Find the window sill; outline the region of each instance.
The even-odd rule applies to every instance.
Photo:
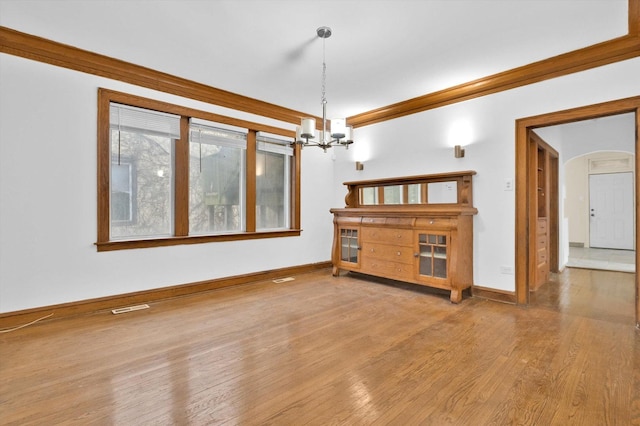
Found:
[[[299,228],[298,229],[285,230],[258,232],[249,232],[234,234],[227,234],[179,237],[170,237],[153,239],[137,240],[124,240],[100,242],[95,243],[98,252],[120,250],[159,247],[190,244],[197,244],[217,242],[247,240],[257,239],[299,236],[301,232]]]

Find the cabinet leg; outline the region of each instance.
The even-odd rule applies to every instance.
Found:
[[[451,289],[450,301],[453,303],[457,304],[461,302],[462,298],[462,293],[461,291],[457,289],[453,289],[452,291]]]
[[[339,268],[337,266],[333,266],[332,269],[332,275],[335,277],[339,276]]]

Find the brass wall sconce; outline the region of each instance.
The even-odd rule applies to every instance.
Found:
[[[362,171],[364,168],[364,164],[361,162],[356,160],[355,167],[357,171]]]
[[[454,154],[455,158],[461,158],[465,156],[465,149],[462,148],[461,145],[455,145],[454,150]]]

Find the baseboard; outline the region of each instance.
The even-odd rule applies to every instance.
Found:
[[[210,280],[155,289],[110,296],[73,302],[4,313],[0,313],[0,330],[25,324],[51,314],[48,320],[59,319],[65,317],[102,311],[126,306],[163,300],[233,286],[251,283],[294,275],[302,274],[324,269],[331,268],[331,261],[302,265]]]
[[[517,300],[516,297],[515,292],[511,292],[503,290],[495,289],[488,288],[474,285],[472,291],[473,296],[476,297],[495,301],[512,304],[516,304]]]

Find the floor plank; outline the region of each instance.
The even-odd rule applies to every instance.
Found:
[[[211,425],[369,424],[488,425],[597,425],[640,424],[640,341],[634,325],[634,274],[568,269],[532,294],[532,305],[521,307],[468,297],[459,305],[450,304],[447,294],[420,287],[352,275],[333,277],[326,270],[298,276],[294,281],[277,284],[268,281],[150,304],[150,309],[117,315],[106,312],[43,322],[0,336],[0,423],[4,425],[85,424],[123,425],[140,424]]]

